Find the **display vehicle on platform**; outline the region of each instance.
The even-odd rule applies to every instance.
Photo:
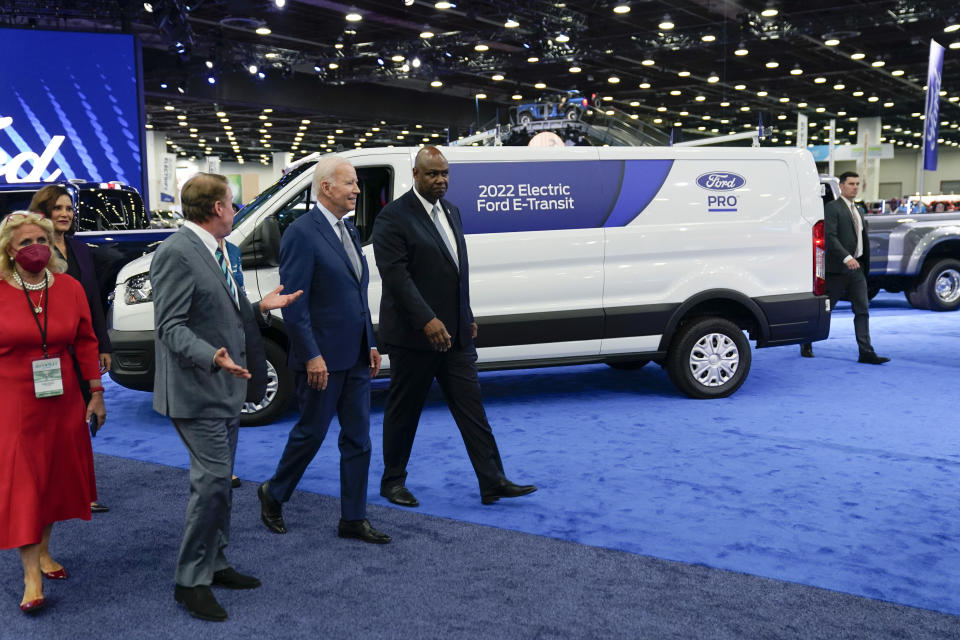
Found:
[[[477,346],[480,368],[523,368],[549,365],[604,362],[616,368],[637,368],[653,360],[665,367],[676,387],[693,398],[728,397],[744,383],[751,365],[750,337],[758,348],[821,340],[828,336],[830,311],[823,284],[823,209],[820,184],[813,159],[805,149],[616,147],[455,147],[442,149],[450,165],[450,184],[446,198],[460,209],[469,253],[472,309],[480,328]],[[302,161],[237,214],[229,240],[241,248],[247,295],[255,300],[278,286],[279,240],[292,221],[312,208],[311,178],[314,160]],[[114,348],[113,379],[126,387],[149,390],[153,382],[153,309],[148,254],[125,266],[117,278],[111,332]],[[380,282],[370,241],[374,220],[383,206],[411,188],[415,149],[380,148],[342,153],[357,169],[361,190],[354,216],[371,270],[369,300],[375,326],[380,303]],[[267,423],[284,411],[293,393],[292,377],[286,367],[287,336],[280,316],[264,334],[272,381],[263,402],[245,407],[244,424]]]

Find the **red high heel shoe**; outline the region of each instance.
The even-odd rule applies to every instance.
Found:
[[[45,597],[40,597],[40,598],[29,601],[20,605],[20,608],[23,613],[29,614],[34,613],[38,611],[44,607],[45,603]]]
[[[42,572],[45,577],[52,580],[66,580],[68,576],[65,567],[57,570],[48,572]]]

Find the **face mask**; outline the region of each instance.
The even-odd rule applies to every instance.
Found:
[[[51,251],[49,246],[45,244],[33,244],[19,250],[14,257],[15,261],[26,271],[30,273],[40,273],[47,265],[51,256]]]

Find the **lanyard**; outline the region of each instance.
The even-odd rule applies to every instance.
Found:
[[[25,284],[23,287],[23,291],[32,315],[40,333],[42,342],[43,354],[44,358],[48,358],[47,345],[47,332],[48,320],[50,313],[50,302],[48,290],[49,284],[49,279],[45,272],[44,289],[44,293],[47,303],[46,311],[44,318],[43,326],[41,327],[38,317],[38,313],[34,309],[34,305],[30,299]]]

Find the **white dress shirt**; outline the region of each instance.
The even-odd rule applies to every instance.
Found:
[[[444,210],[442,203],[438,199],[437,204],[440,208],[440,213],[438,217],[440,224],[447,236],[454,254],[455,261],[459,263],[459,249],[456,241],[456,237],[450,225]],[[414,188],[413,191],[424,207],[427,217],[433,225],[433,218],[432,213],[434,205],[425,198]]]

